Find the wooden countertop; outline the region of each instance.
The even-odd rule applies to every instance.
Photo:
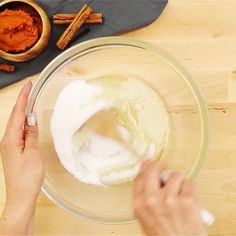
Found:
[[[236,104],[236,9],[236,0],[170,0],[167,8],[158,20],[146,28],[127,34],[128,36],[143,40],[159,46],[167,50],[178,58],[181,62],[192,75],[203,92],[209,105],[211,132],[210,148],[207,162],[198,178],[198,182],[201,193],[203,205],[215,214],[217,219],[215,223],[209,230],[210,235],[236,235]],[[142,235],[138,225],[108,226],[91,223],[80,220],[59,208],[41,194],[38,204],[35,229],[35,235]],[[0,90],[0,136],[2,136],[8,117],[20,89],[27,80],[23,81],[4,89]],[[0,206],[3,207],[5,195],[4,179],[1,173],[0,182]]]

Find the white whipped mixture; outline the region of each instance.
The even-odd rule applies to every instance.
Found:
[[[74,177],[83,182],[98,185],[110,185],[119,184],[132,181],[138,172],[143,157],[152,159],[160,157],[167,144],[169,131],[169,119],[164,105],[161,99],[155,91],[147,84],[143,81],[128,77],[114,76],[108,76],[87,81],[83,80],[76,80],[68,84],[61,92],[57,100],[51,122],[51,131],[56,151],[61,162],[64,166]],[[108,118],[103,114],[93,121],[93,125],[86,125],[92,117],[96,117],[101,111],[105,114],[113,113],[112,117],[116,117],[117,122],[111,123],[112,118]],[[114,129],[119,134],[119,138],[114,139]],[[110,131],[113,135],[107,135]]]

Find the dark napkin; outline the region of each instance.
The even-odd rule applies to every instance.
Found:
[[[86,0],[88,1],[80,0],[36,0],[46,11],[52,20],[52,15],[58,13],[76,13],[83,5],[85,3],[89,4],[95,12],[102,12],[104,17],[104,23],[100,25],[84,25],[77,34],[74,41],[68,47],[89,39],[105,36],[115,35],[142,27],[143,27],[151,23],[157,19],[167,4],[168,0]],[[4,72],[0,72],[0,88],[5,87],[26,77],[40,72],[52,59],[62,52],[56,46],[56,42],[66,28],[66,25],[52,25],[52,33],[50,41],[45,50],[36,58],[30,61],[22,63],[18,63],[8,62],[9,63],[14,65],[18,68],[15,73],[9,74]],[[0,63],[6,62],[6,60],[0,58]]]

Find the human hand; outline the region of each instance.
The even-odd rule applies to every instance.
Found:
[[[172,173],[164,186],[161,182],[161,174],[164,170],[164,165],[160,162],[151,162],[151,161],[143,164],[139,174],[134,182],[134,189],[133,193],[134,199],[134,211],[143,228],[147,235],[154,236],[204,236],[208,234],[202,221],[201,212],[199,205],[198,195],[195,184],[192,181],[186,180],[178,173]]]
[[[43,161],[38,149],[38,129],[35,115],[31,114],[26,123],[25,111],[27,104],[30,91],[32,87],[32,83],[28,82],[24,87],[19,95],[11,115],[9,119],[5,133],[1,143],[1,152],[6,188],[6,202],[4,211],[2,217],[2,222],[5,228],[11,231],[11,228],[16,229],[18,233],[24,234],[29,231],[32,220],[34,214],[35,206],[44,178],[45,173]]]

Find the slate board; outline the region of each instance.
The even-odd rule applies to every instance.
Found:
[[[104,23],[101,25],[84,25],[78,33],[81,37],[75,36],[76,40],[67,47],[67,48],[80,42],[90,39],[99,37],[115,35],[142,27],[146,26],[156,20],[160,15],[167,4],[168,0],[86,0],[88,1],[80,0],[36,0],[46,11],[52,23],[52,15],[58,13],[75,13],[86,3],[90,5],[94,11],[103,13],[104,17]],[[55,57],[62,52],[56,46],[56,42],[67,26],[59,25],[52,25],[52,34],[47,48],[36,58],[30,61],[22,63],[9,62],[17,67],[16,73],[9,74],[4,72],[0,72],[0,89],[14,83],[28,76],[38,73]],[[0,58],[0,63],[7,62],[6,60]]]

